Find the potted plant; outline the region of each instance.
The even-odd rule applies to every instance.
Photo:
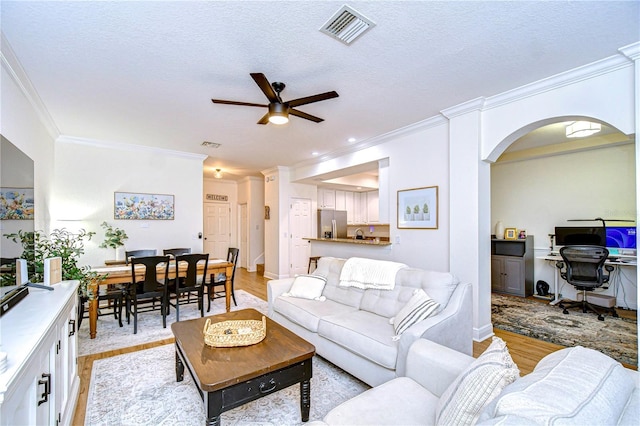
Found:
[[[413,220],[412,211],[410,206],[408,205],[407,204],[405,211],[405,219],[406,221],[410,221]]]
[[[419,205],[416,204],[414,207],[413,211],[414,215],[414,220],[419,221],[423,220],[422,219],[422,214],[421,214]]]
[[[80,280],[80,285],[78,292],[82,297],[91,298],[95,297],[88,289],[88,284],[93,280],[101,280],[105,278],[91,271],[89,266],[79,266],[79,260],[84,251],[84,242],[90,240],[95,233],[81,229],[77,234],[64,229],[54,229],[48,237],[43,231],[25,232],[21,230],[16,233],[3,235],[15,242],[19,242],[24,248],[21,257],[27,261],[29,280],[33,282],[42,282],[44,278],[44,260],[53,257],[60,257],[62,261],[62,280]],[[13,279],[15,284],[15,275]]]
[[[118,260],[121,258],[119,248],[124,246],[124,242],[128,237],[125,231],[121,229],[109,225],[106,221],[101,224],[101,228],[105,229],[105,238],[103,242],[98,246],[101,248],[113,248],[115,251],[115,259]]]
[[[423,220],[428,221],[430,220],[429,208],[427,203],[424,203],[422,210],[423,212]]]

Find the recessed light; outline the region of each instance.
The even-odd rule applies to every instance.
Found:
[[[315,151],[311,153],[313,154],[311,155],[315,156],[319,155],[319,152]]]
[[[348,142],[352,143],[356,141],[356,138],[352,137],[351,136],[348,140]]]

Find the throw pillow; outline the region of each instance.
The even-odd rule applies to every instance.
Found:
[[[501,392],[504,387],[513,382],[519,377],[519,370],[513,361],[503,340],[495,336],[489,347],[468,367],[463,371],[445,391],[438,402],[436,422],[439,425],[470,425],[475,424],[483,408],[487,405]]]
[[[400,336],[403,332],[414,324],[427,318],[436,312],[440,305],[432,299],[421,289],[414,290],[414,292],[412,297],[391,321],[395,330],[396,336]]]
[[[322,293],[326,284],[326,278],[315,275],[299,275],[295,277],[290,290],[282,295],[286,297],[293,297],[318,300],[326,300],[322,295]]]

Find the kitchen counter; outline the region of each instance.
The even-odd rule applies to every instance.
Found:
[[[392,243],[388,241],[382,241],[377,242],[373,239],[365,239],[343,238],[332,239],[328,238],[303,238],[310,241],[333,243],[353,244],[362,245],[386,246],[390,246]]]

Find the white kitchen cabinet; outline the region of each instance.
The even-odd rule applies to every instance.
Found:
[[[318,209],[335,209],[336,201],[336,191],[332,189],[322,188],[318,188]]]
[[[379,195],[378,191],[372,191],[366,192],[367,204],[367,223],[379,223],[380,219],[379,218]]]
[[[346,209],[346,191],[340,190],[336,190],[335,193],[335,208],[336,210],[345,211]]]
[[[355,209],[354,192],[349,191],[345,191],[345,209],[347,212],[347,223],[350,224],[354,224],[355,222]]]
[[[354,194],[354,224],[365,224],[367,221],[366,193],[356,192]]]
[[[53,286],[53,291],[30,288],[28,295],[0,319],[2,333],[0,342],[2,350],[7,353],[7,368],[0,376],[0,425],[67,425],[71,423],[79,389],[79,380],[77,372],[77,340],[76,331],[77,293],[78,281],[65,281]]]

